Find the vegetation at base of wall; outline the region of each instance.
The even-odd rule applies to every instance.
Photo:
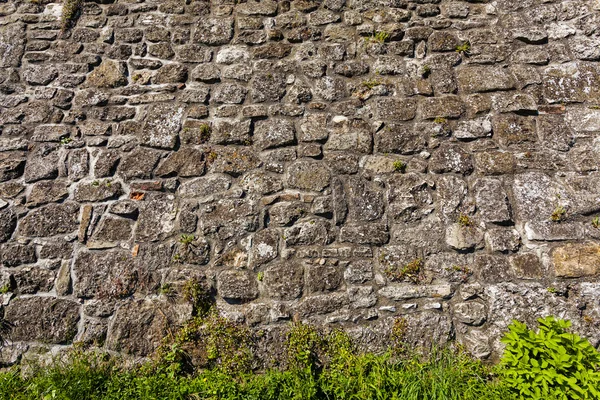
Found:
[[[585,340],[567,331],[570,323],[550,318],[540,320],[540,329],[537,333],[520,323],[513,323],[504,339],[507,349],[500,365],[493,367],[472,358],[460,347],[431,348],[426,351],[415,351],[406,343],[407,323],[402,317],[396,320],[389,339],[389,350],[379,354],[361,352],[345,331],[335,330],[325,333],[312,326],[296,322],[291,324],[287,333],[285,367],[259,372],[253,370],[251,336],[245,327],[236,325],[211,310],[198,316],[172,337],[167,338],[152,360],[142,365],[126,368],[120,360],[105,353],[92,352],[77,348],[48,367],[25,365],[0,373],[0,399],[21,400],[185,400],[215,399],[232,400],[380,400],[439,400],[584,399],[597,399],[599,353]],[[535,390],[537,382],[547,382],[548,391]],[[193,365],[194,359],[205,363]]]

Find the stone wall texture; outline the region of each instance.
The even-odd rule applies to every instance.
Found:
[[[575,328],[597,345],[600,339],[600,0],[298,0],[286,1],[184,0],[87,0],[65,30],[61,21],[63,4],[44,0],[0,0],[0,292],[3,319],[14,325],[0,363],[9,365],[24,355],[65,348],[76,342],[137,356],[150,355],[166,331],[190,317],[191,307],[176,294],[191,278],[210,289],[222,314],[263,332],[267,346],[292,319],[345,329],[372,349],[384,343],[393,320],[405,317],[412,343],[459,341],[476,356],[495,358],[502,349],[498,339],[513,318],[529,322],[549,314],[573,320]]]

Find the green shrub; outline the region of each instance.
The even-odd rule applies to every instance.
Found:
[[[525,324],[515,321],[509,326],[509,331],[502,340],[506,346],[499,369],[504,382],[519,399],[562,399],[566,400],[577,399],[600,399],[600,371],[600,354],[587,340],[567,331],[571,322],[548,317],[538,319],[539,329],[537,333],[529,329]]]

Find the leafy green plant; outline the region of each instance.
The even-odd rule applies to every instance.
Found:
[[[60,144],[62,145],[66,145],[72,142],[74,140],[70,137],[63,137],[62,139],[61,137]]]
[[[563,221],[566,216],[567,211],[565,207],[561,205],[556,206],[556,207],[551,215],[550,220],[554,222],[559,222]]]
[[[369,89],[373,89],[373,88],[382,84],[382,82],[376,79],[368,79],[370,80],[363,81],[362,84],[365,88]]]
[[[600,229],[600,217],[597,216],[593,218],[591,223],[594,228],[599,229]]]
[[[468,215],[464,214],[461,213],[457,219],[457,223],[462,226],[465,227],[471,226],[473,223],[471,219],[470,219]]]
[[[515,321],[509,326],[509,331],[502,340],[506,347],[498,370],[505,383],[519,400],[557,399],[566,400],[577,399],[586,400],[600,399],[600,353],[586,340],[575,334],[567,332],[571,322],[549,317],[538,319],[539,326],[538,333],[531,330],[523,323]]]
[[[388,40],[391,36],[388,32],[384,31],[376,31],[371,34],[371,36],[367,37],[367,41],[381,43],[383,43]]]
[[[205,143],[209,141],[211,134],[212,130],[209,124],[205,123],[204,123],[200,125],[199,129],[200,137],[200,141],[201,143]]]
[[[195,240],[195,236],[192,234],[181,234],[179,241],[181,244],[185,245],[189,245]]]
[[[393,165],[394,171],[402,173],[404,173],[407,165],[401,160],[395,160],[393,163]]]
[[[61,29],[64,31],[70,29],[75,23],[81,12],[84,0],[64,0],[61,18]]]
[[[418,258],[413,260],[406,264],[400,266],[395,264],[391,264],[386,268],[384,272],[392,281],[401,281],[407,279],[416,284],[421,283],[423,279],[423,258]]]
[[[470,54],[471,47],[470,42],[466,41],[461,44],[456,46],[456,52],[469,56]]]

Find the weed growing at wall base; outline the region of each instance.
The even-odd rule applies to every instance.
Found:
[[[533,332],[523,324],[514,322],[504,340],[507,348],[501,364],[494,368],[472,358],[459,346],[429,349],[417,352],[406,344],[406,321],[400,317],[393,327],[387,351],[378,354],[361,352],[344,330],[334,330],[326,333],[312,326],[297,322],[289,326],[286,342],[287,367],[257,372],[251,362],[249,331],[243,327],[237,327],[212,311],[182,328],[172,346],[163,346],[149,364],[125,368],[122,361],[105,353],[86,352],[77,347],[48,367],[30,366],[23,370],[18,367],[0,373],[0,399],[21,400],[267,400],[500,400],[575,399],[596,400],[600,398],[598,393],[600,354],[585,340],[567,331],[571,323],[551,318],[541,319],[539,332]],[[190,358],[182,357],[182,345],[196,343],[208,363],[202,368],[181,368],[177,366],[189,365]],[[240,359],[240,351],[247,355]]]

